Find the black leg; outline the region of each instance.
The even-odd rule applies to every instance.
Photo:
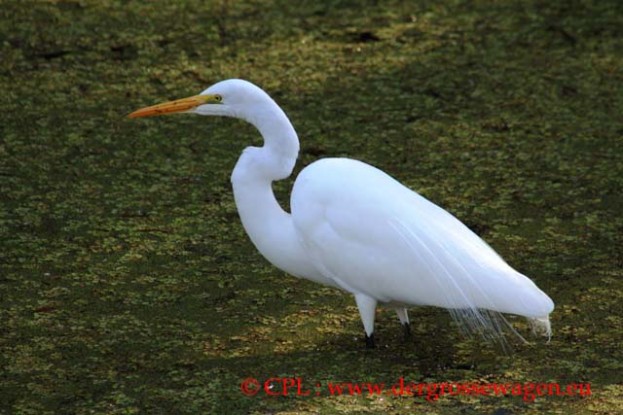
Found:
[[[372,349],[375,348],[374,333],[373,333],[369,336],[365,335],[366,348],[368,349]]]
[[[404,338],[405,340],[411,338],[411,334],[410,323],[407,322],[402,325],[403,326]]]

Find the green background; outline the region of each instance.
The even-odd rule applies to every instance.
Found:
[[[0,1],[0,414],[368,414],[466,414],[621,413],[623,409],[622,295],[623,241],[623,3],[617,0],[525,1],[198,1]],[[552,343],[531,336],[523,319],[509,319],[531,342],[506,353],[480,339],[464,339],[443,309],[412,308],[413,338],[405,342],[392,310],[377,312],[377,350],[364,350],[360,318],[350,295],[284,275],[257,254],[240,226],[228,177],[242,148],[262,141],[253,128],[237,120],[179,116],[129,121],[124,115],[142,106],[198,93],[219,79],[247,78],[267,90],[288,113],[303,142],[297,170],[323,156],[348,156],[374,164],[459,217],[503,255],[510,264],[536,281],[555,301]],[[300,376],[309,388],[334,382],[396,383],[401,376],[410,382],[528,382],[591,383],[591,397],[539,397],[532,404],[517,396],[446,396],[432,403],[421,397],[353,396],[244,396],[240,390],[241,379]],[[286,208],[292,179],[274,185]]]

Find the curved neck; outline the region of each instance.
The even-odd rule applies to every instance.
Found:
[[[239,159],[232,175],[232,181],[237,180],[241,181],[262,179],[270,182],[286,178],[291,174],[297,159],[300,146],[297,134],[285,113],[270,97],[269,102],[256,111],[252,112],[252,115],[241,117],[255,126],[262,136],[264,141],[264,146],[260,148],[250,147],[245,150]]]
[[[315,268],[308,259],[296,233],[291,215],[282,209],[275,197],[272,187],[272,181],[283,179],[290,175],[295,164],[299,148],[299,142],[295,131],[288,119],[281,109],[275,104],[271,111],[257,114],[253,119],[246,119],[258,129],[264,140],[264,147],[247,147],[238,160],[231,177],[235,201],[243,226],[255,246],[266,259],[279,268],[293,275],[317,280]]]

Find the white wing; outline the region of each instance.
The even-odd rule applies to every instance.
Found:
[[[323,159],[309,166],[301,172],[294,186],[291,203],[293,221],[298,234],[319,272],[352,293],[363,293],[382,302],[437,306],[452,309],[485,309],[522,315],[530,318],[547,316],[553,309],[553,302],[530,280],[510,267],[483,241],[452,215],[401,184],[381,171],[364,163],[348,159]]]

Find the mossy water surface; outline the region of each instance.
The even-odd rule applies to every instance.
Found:
[[[293,3],[284,1],[4,1],[0,1],[0,237],[0,414],[388,413],[465,414],[570,413],[614,414],[623,411],[622,295],[623,199],[623,9],[619,1],[482,1],[412,2],[342,1]],[[347,156],[373,163],[456,215],[490,243],[512,265],[534,279],[556,301],[551,344],[538,338],[506,355],[483,341],[464,339],[443,310],[412,308],[413,340],[404,342],[393,312],[381,309],[377,316],[378,350],[364,351],[359,318],[352,298],[340,292],[290,277],[267,264],[249,242],[239,222],[230,189],[229,174],[241,149],[260,140],[253,128],[239,121],[185,116],[129,121],[124,116],[138,107],[199,92],[213,82],[230,77],[246,78],[265,88],[287,111],[303,142],[297,170],[323,156]],[[591,383],[591,397],[540,397],[529,403],[520,396],[444,396],[434,403],[419,397],[363,396],[246,396],[239,390],[242,379],[299,376],[313,391],[317,383],[353,381],[395,384],[400,377],[413,382],[528,382]],[[274,185],[285,207],[292,180]],[[512,319],[521,334],[530,335],[524,322]]]

